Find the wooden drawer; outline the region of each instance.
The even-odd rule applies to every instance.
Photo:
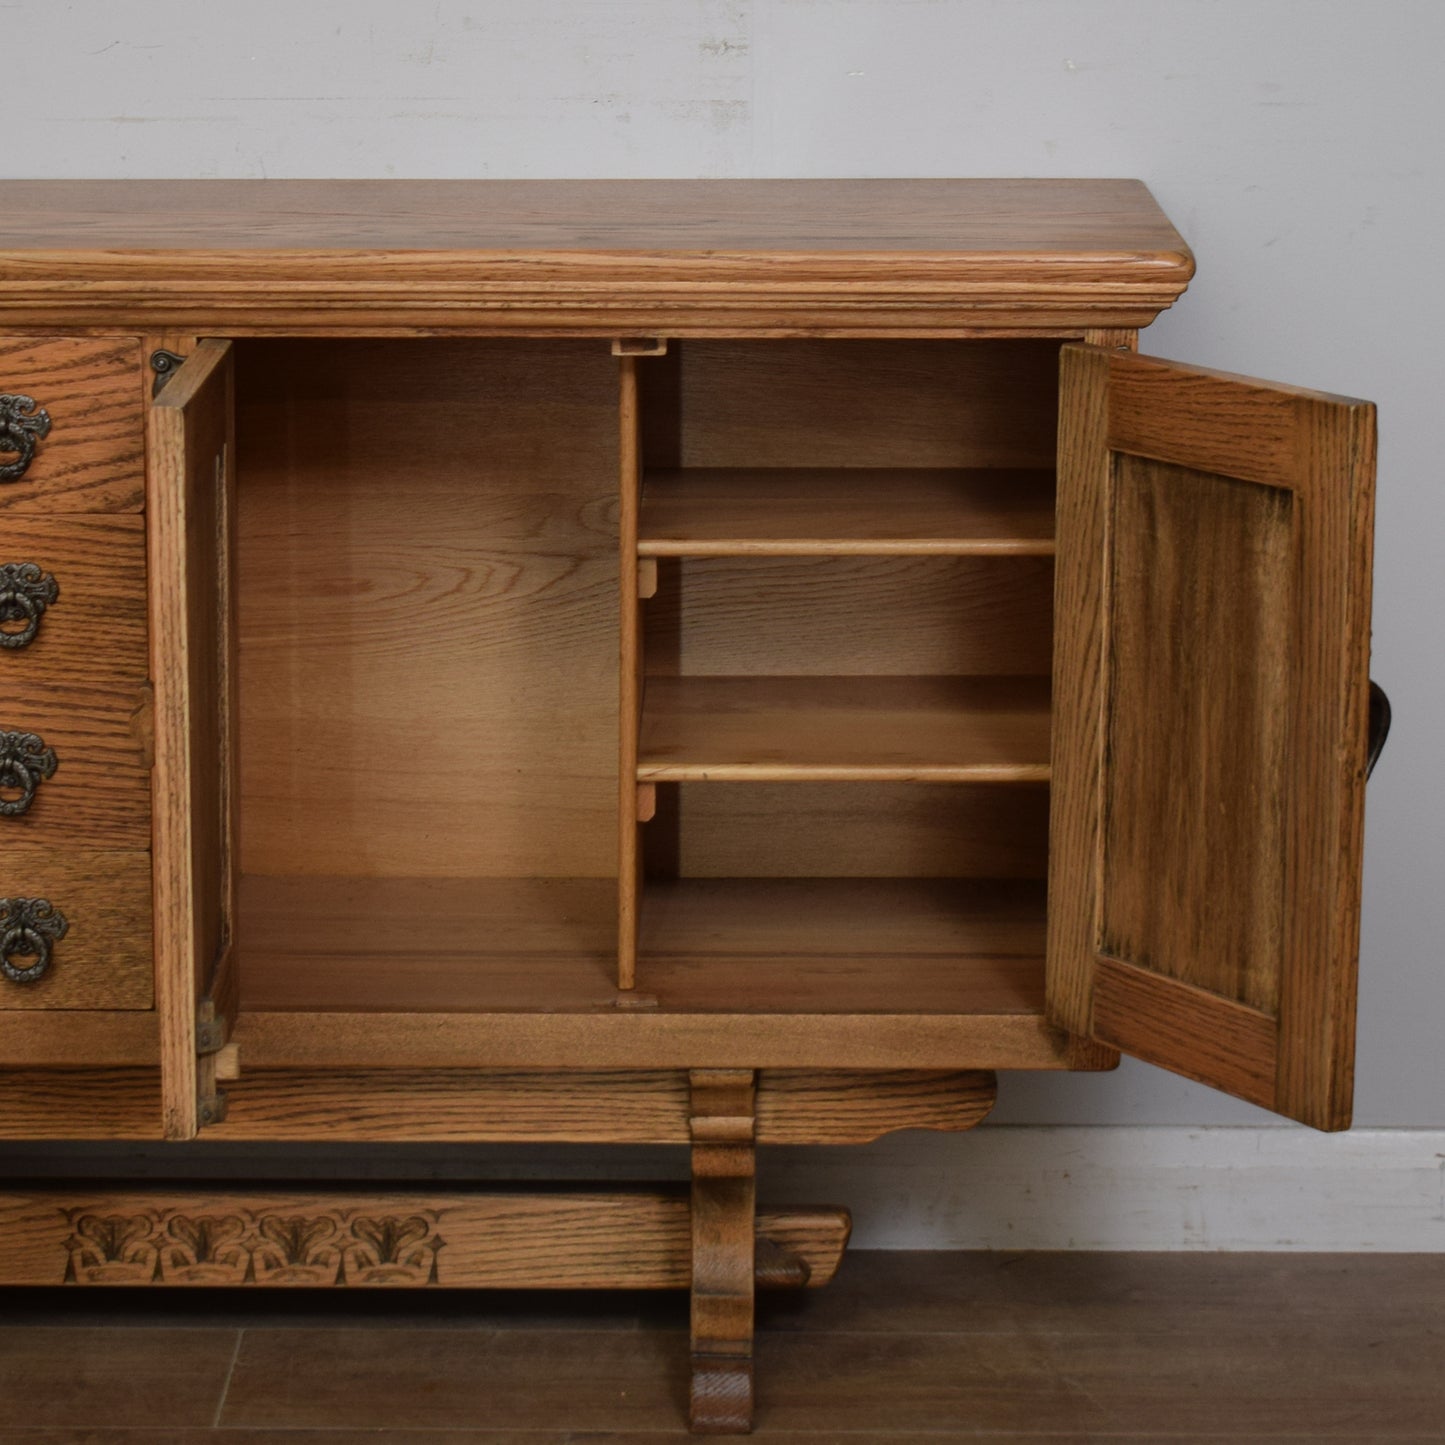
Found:
[[[64,936],[53,943],[49,970],[34,982],[16,982],[0,974],[0,1009],[147,1009],[153,1006],[151,861],[148,853],[133,851],[66,850],[7,846],[0,856],[0,899],[46,899],[68,922]]]
[[[0,516],[0,598],[14,598],[0,627],[12,637],[34,633],[25,646],[0,646],[0,732],[38,734],[57,759],[55,772],[36,784],[33,801],[24,816],[0,816],[0,848],[14,843],[146,848],[150,842],[150,692],[148,682],[144,530],[141,516],[75,516],[56,523],[16,512]]]
[[[1,470],[23,468],[23,475],[0,481],[0,511],[140,512],[144,501],[144,402],[146,381],[139,342],[134,338],[64,339],[13,338],[0,341],[0,394],[32,400],[35,408],[10,400],[0,405]]]

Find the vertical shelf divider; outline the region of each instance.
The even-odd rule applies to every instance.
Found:
[[[613,353],[619,357],[619,562],[619,745],[618,934],[617,985],[620,990],[632,989],[636,982],[642,866],[641,861],[637,764],[643,688],[642,623],[638,560],[638,533],[642,471],[642,458],[637,356],[649,344],[622,338],[613,343]]]

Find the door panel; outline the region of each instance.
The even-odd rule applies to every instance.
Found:
[[[1114,462],[1108,595],[1112,598],[1104,687],[1104,757],[1128,762],[1105,770],[1101,780],[1102,825],[1101,950],[1112,955],[1268,1012],[1277,1010],[1281,951],[1289,671],[1287,643],[1293,629],[1292,493],[1123,453]]]
[[[1363,786],[1367,749],[1369,587],[1375,414],[1369,405],[1095,348],[1066,347],[1062,365],[1048,1010],[1056,1023],[1320,1128],[1346,1127],[1351,1097]]]
[[[230,597],[233,497],[233,381],[230,343],[202,340],[161,391],[151,412],[150,523],[156,737],[155,822],[157,993],[160,1008],[164,1123],[167,1137],[187,1138],[220,1109],[213,1060],[234,1012],[231,923],[234,912],[234,748],[231,733],[234,679],[233,610]]]

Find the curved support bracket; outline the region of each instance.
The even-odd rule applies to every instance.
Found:
[[[691,1366],[690,1427],[694,1433],[733,1434],[749,1432],[752,1425],[756,1190],[755,1168],[756,1078],[752,1070],[691,1070],[692,1205]]]

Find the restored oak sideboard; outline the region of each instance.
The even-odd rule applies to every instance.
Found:
[[[674,1189],[480,1189],[6,1182],[0,1190],[0,1283],[691,1287],[694,1428],[742,1431],[751,1419],[753,1289],[825,1283],[847,1244],[845,1210],[756,1208],[757,1145],[861,1142],[898,1128],[967,1129],[988,1113],[998,1071],[1108,1069],[1125,1051],[1324,1130],[1349,1124],[1364,776],[1387,715],[1367,679],[1375,416],[1371,405],[1140,356],[1137,333],[1184,291],[1189,251],[1137,181],[10,182],[0,259],[0,1139],[662,1144],[690,1149],[690,1184]]]

